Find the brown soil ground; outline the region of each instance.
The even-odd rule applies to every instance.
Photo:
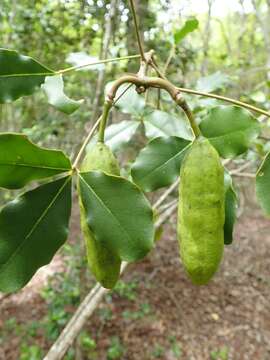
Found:
[[[157,358],[167,360],[183,359],[194,360],[214,359],[253,360],[270,360],[270,221],[264,218],[258,209],[243,213],[236,227],[234,244],[225,248],[224,260],[219,272],[208,286],[200,287],[193,286],[187,278],[179,261],[175,229],[175,217],[165,226],[162,238],[158,243],[156,248],[144,261],[128,267],[123,280],[128,284],[137,281],[136,298],[131,300],[116,293],[102,303],[93,317],[88,321],[87,330],[95,340],[97,345],[94,353],[83,356],[84,359],[92,359],[105,360],[112,336],[117,336],[122,344],[123,354],[116,359],[129,360],[148,360]],[[40,287],[37,275],[28,286],[21,292],[0,300],[0,335],[6,319],[15,316],[18,322],[24,323],[41,319],[46,312],[46,304],[39,294]],[[1,344],[0,353],[0,360],[16,360],[20,358],[18,350],[22,339],[13,335]],[[45,276],[63,266],[61,258],[56,257],[51,266],[41,270],[39,277]],[[46,351],[50,345],[41,333],[36,336],[36,343]],[[103,322],[99,313],[109,308],[112,312],[112,318]],[[73,223],[73,234],[78,232],[76,217]],[[135,319],[123,315],[123,311],[135,314]],[[147,312],[139,311],[147,304]]]

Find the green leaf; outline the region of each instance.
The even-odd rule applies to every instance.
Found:
[[[199,26],[199,22],[197,19],[193,18],[186,21],[184,25],[179,29],[175,31],[174,36],[174,41],[176,45],[184,38],[190,33],[197,29]]]
[[[113,253],[118,255],[123,261],[135,261],[141,259],[150,251],[153,246],[154,240],[153,214],[149,203],[137,186],[125,179],[117,176],[108,175],[103,172],[92,172],[80,173],[79,178],[80,192],[83,205],[87,215],[87,222],[96,237],[97,241],[107,244],[107,248],[112,250]]]
[[[124,84],[119,87],[117,91],[115,99],[116,99],[124,92],[124,93],[119,100],[117,100],[116,105],[123,113],[127,113],[136,116],[134,117],[138,117],[142,116],[145,110],[145,100],[143,96],[138,94],[136,91],[134,86],[133,86],[129,88],[130,85]],[[105,94],[106,93],[107,94],[112,86],[113,82],[109,82],[106,86]]]
[[[0,48],[0,103],[11,102],[23,96],[30,95],[35,92],[36,89],[39,88],[44,81],[46,76],[55,73],[51,70],[30,57],[21,55],[16,51]]]
[[[258,201],[265,214],[269,216],[270,214],[270,190],[269,192],[270,186],[270,151],[266,156],[264,160],[258,170],[256,176],[256,193]]]
[[[130,121],[124,120],[119,123],[110,125],[110,126],[106,128],[105,133],[105,141],[108,146],[114,151],[118,150],[128,143],[134,135],[140,124],[140,122],[136,121],[128,120]]]
[[[71,209],[71,177],[67,177],[48,183],[23,194],[3,207],[0,213],[0,291],[7,292],[13,292],[23,287],[31,278],[40,267],[49,263],[57,250],[62,246],[66,239],[68,234],[68,226]]]
[[[70,160],[66,157],[62,151],[56,150],[51,150],[39,147],[34,144],[24,135],[13,133],[2,133],[0,136],[0,187],[11,189],[16,189],[22,187],[31,181],[53,176],[71,170],[71,165]]]
[[[146,135],[149,139],[152,139],[158,137],[177,136],[189,140],[193,140],[193,135],[189,126],[185,118],[179,115],[179,117],[159,110],[155,110],[149,114],[144,116],[144,123]]]
[[[42,88],[45,92],[48,98],[48,103],[54,107],[58,110],[66,114],[71,114],[77,110],[83,102],[83,99],[76,101],[69,98],[64,94],[64,84],[63,80],[62,75],[52,76],[46,77],[45,82],[42,86]]]
[[[179,175],[181,163],[186,152],[189,147],[190,141],[173,136],[165,138],[160,137],[153,140],[141,151],[131,169],[131,174],[134,181],[136,183],[145,191],[153,191],[164,186],[170,185]]]
[[[129,120],[124,120],[119,123],[110,125],[111,126],[106,127],[105,134],[105,143],[109,146],[112,151],[117,151],[130,142],[130,141],[136,132],[141,122]],[[97,140],[98,136],[96,136],[92,138],[87,147],[87,151],[89,151],[97,142]]]
[[[209,140],[223,158],[232,158],[243,153],[248,149],[252,142],[258,135],[260,131],[260,126],[256,118],[248,111],[240,107],[234,106],[217,106],[219,107],[212,108],[204,118],[200,124],[200,128],[204,136],[209,139]]]
[[[219,71],[216,72],[208,76],[198,79],[196,88],[198,91],[209,92],[213,92],[213,91],[221,89],[229,84],[230,80],[229,76]]]
[[[225,214],[224,235],[224,244],[227,245],[231,244],[233,240],[233,230],[237,215],[238,198],[237,197],[233,184],[232,179],[228,172],[226,170],[224,173],[225,196]]]

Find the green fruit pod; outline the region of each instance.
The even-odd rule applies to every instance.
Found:
[[[180,172],[179,197],[178,218],[178,236],[180,251],[180,256],[187,274],[195,285],[203,285],[208,283],[217,270],[222,259],[224,244],[224,235],[225,207],[224,170],[217,152],[207,139],[203,138],[198,138],[193,143],[182,164]]]
[[[80,202],[81,226],[85,241],[87,253],[87,258],[90,269],[98,282],[104,287],[110,289],[114,287],[120,275],[121,261],[118,255],[114,254],[105,244],[97,240],[91,229],[88,225],[86,219],[87,215],[81,200]],[[80,172],[87,172],[97,170],[104,172],[111,175],[120,175],[120,169],[117,161],[109,147],[99,141],[86,155],[81,165]]]

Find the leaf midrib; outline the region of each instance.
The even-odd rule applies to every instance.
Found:
[[[45,77],[48,76],[52,76],[56,73],[52,72],[47,72],[42,73],[24,73],[12,74],[8,74],[0,75],[0,81],[1,79],[1,78],[5,78],[20,77],[26,77],[37,76],[41,76]]]
[[[8,266],[13,259],[15,257],[25,244],[26,242],[33,233],[37,227],[46,215],[50,209],[54,204],[58,197],[61,193],[65,186],[67,185],[68,181],[70,181],[71,177],[69,176],[53,198],[52,200],[40,216],[34,224],[33,226],[20,244],[12,254],[7,261],[0,266],[0,271],[4,271]]]
[[[156,167],[149,172],[144,176],[140,178],[142,180],[150,176],[151,176],[151,174],[160,169],[166,165],[171,161],[175,159],[179,154],[180,156],[182,152],[186,150],[190,147],[192,143],[188,145],[180,151],[176,153],[173,157],[171,157],[165,162],[161,165],[160,165],[157,167]]]
[[[56,167],[51,166],[35,165],[23,163],[9,162],[1,163],[0,161],[0,166],[17,166],[33,168],[49,169],[52,170],[65,170],[67,171],[71,169],[70,167],[66,168]]]
[[[98,195],[91,187],[81,175],[80,173],[79,176],[89,189],[94,195],[101,204],[110,215],[111,213],[111,215],[119,225],[120,229],[123,229],[126,234],[132,243],[133,240],[130,235],[127,231],[123,226],[116,216],[107,206],[104,202]]]

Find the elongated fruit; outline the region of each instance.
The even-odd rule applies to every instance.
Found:
[[[180,255],[186,271],[194,284],[201,285],[208,283],[216,271],[223,256],[224,238],[223,229],[225,217],[224,203],[225,199],[224,180],[224,171],[218,153],[209,142],[207,139],[199,138],[194,141],[182,164],[180,175],[179,195],[178,220],[178,235],[180,250]]]
[[[120,271],[121,261],[118,255],[114,254],[111,250],[106,247],[104,243],[97,241],[91,229],[88,225],[86,219],[86,213],[81,200],[80,200],[81,221],[81,225],[86,244],[88,263],[91,271],[94,275],[98,282],[100,282],[103,287],[110,289],[114,287],[119,277]],[[118,163],[112,152],[105,144],[98,142],[86,155],[82,163],[80,170],[82,172],[86,172],[95,170],[99,170],[112,175],[119,175],[120,171]],[[107,222],[105,218],[103,222]]]

